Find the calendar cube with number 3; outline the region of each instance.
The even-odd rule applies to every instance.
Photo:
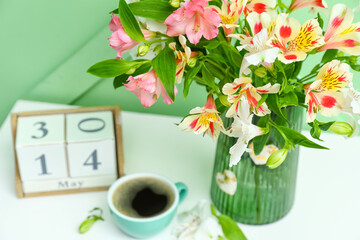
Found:
[[[65,122],[64,115],[50,115],[46,116],[22,117],[18,119],[17,143],[16,147],[22,181],[32,180],[53,179],[67,177],[66,156],[65,150],[64,125]]]

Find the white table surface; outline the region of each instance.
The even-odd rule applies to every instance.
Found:
[[[354,138],[346,141],[341,137],[324,133],[325,145],[333,149],[328,151],[301,148],[295,204],[289,214],[278,222],[262,226],[239,225],[249,240],[313,240],[327,239],[360,240],[360,138]],[[14,161],[9,118],[0,129],[0,240],[23,240],[27,239],[48,240],[67,240],[86,239],[122,240],[133,239],[123,234],[114,224],[106,206],[106,192],[98,192],[20,199],[16,198],[14,179]],[[125,173],[150,172],[161,174],[176,182],[181,181],[189,186],[189,196],[180,206],[178,212],[191,208],[200,199],[210,199],[210,183],[215,150],[215,143],[209,138],[179,131],[174,124],[180,121],[178,117],[122,112],[124,150],[125,154]],[[83,235],[77,233],[78,225],[88,216],[88,211],[96,206],[104,209],[105,222],[97,222],[90,231]],[[12,111],[22,111],[64,108],[63,104],[59,105],[25,101],[18,101]],[[170,226],[151,240],[172,240],[170,233],[175,224],[174,220]]]

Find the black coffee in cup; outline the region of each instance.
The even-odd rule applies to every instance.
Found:
[[[114,192],[112,200],[115,207],[119,212],[130,217],[138,218],[142,218],[151,217],[158,215],[164,212],[171,207],[173,203],[175,198],[173,190],[167,183],[159,179],[151,177],[140,177],[127,180],[118,186]]]

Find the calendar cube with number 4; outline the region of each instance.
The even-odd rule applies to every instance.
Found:
[[[68,114],[66,117],[66,122],[67,128],[66,133],[69,164],[70,176],[73,177],[99,176],[104,175],[114,175],[116,170],[115,159],[115,148],[112,116],[111,112],[84,113]]]
[[[27,113],[14,116],[13,127],[14,142],[16,151],[16,167],[21,189],[17,189],[19,197],[28,196],[37,196],[37,193],[62,192],[81,190],[104,190],[122,174],[122,166],[123,156],[121,142],[119,116],[119,109],[110,107],[89,108],[47,111],[42,116],[40,111],[34,115]]]

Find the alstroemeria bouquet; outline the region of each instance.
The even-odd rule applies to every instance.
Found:
[[[216,140],[220,132],[239,139],[230,150],[230,166],[237,164],[246,150],[255,156],[265,151],[266,161],[253,161],[257,164],[266,164],[271,168],[276,168],[284,161],[289,150],[296,145],[314,148],[325,149],[291,128],[291,124],[286,115],[286,108],[296,106],[305,108],[307,112],[306,122],[311,126],[311,136],[319,140],[321,131],[329,130],[348,137],[356,135],[358,127],[357,119],[360,115],[360,93],[353,89],[351,68],[356,71],[360,71],[360,66],[357,62],[360,51],[360,23],[352,23],[354,15],[353,11],[342,4],[337,4],[332,10],[326,28],[320,14],[302,24],[291,16],[292,11],[309,6],[313,12],[317,9],[328,8],[324,0],[293,0],[288,7],[279,0],[169,0],[142,0],[129,3],[119,0],[119,9],[113,10],[109,27],[112,33],[109,39],[110,45],[117,53],[117,58],[103,61],[92,66],[87,72],[103,78],[115,77],[114,82],[115,88],[123,86],[137,96],[145,107],[153,105],[162,94],[163,101],[168,104],[173,103],[178,92],[176,85],[183,84],[183,96],[187,97],[191,84],[196,83],[204,86],[208,94],[205,106],[192,109],[179,125],[180,129],[199,134],[208,134]],[[322,60],[302,78],[298,76],[303,62],[308,55],[323,54]],[[321,122],[315,119],[318,113],[330,117],[343,113],[349,115],[349,122]],[[266,143],[271,131],[276,131],[283,140],[283,146],[269,148]],[[122,55],[133,49],[138,53],[134,60],[123,60]],[[233,118],[232,126],[225,128],[220,117],[223,112],[226,118]],[[252,121],[255,114],[258,120],[256,124]]]

